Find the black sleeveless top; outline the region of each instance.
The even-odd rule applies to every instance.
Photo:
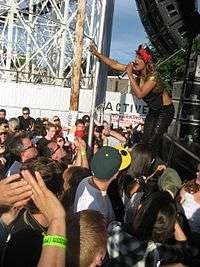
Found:
[[[145,82],[149,80],[157,82],[154,88],[144,97],[143,98],[143,99],[147,104],[150,109],[155,109],[155,110],[159,109],[163,106],[163,102],[162,97],[164,89],[164,84],[158,73],[158,72],[154,71],[156,72],[151,73],[145,78]]]

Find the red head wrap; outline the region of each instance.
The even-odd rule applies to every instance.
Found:
[[[136,53],[136,54],[140,56],[145,63],[146,63],[152,60],[152,54],[149,52],[151,51],[149,51],[145,48],[141,46],[140,45]]]

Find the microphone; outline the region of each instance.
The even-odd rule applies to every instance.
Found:
[[[122,74],[118,75],[118,78],[121,80],[127,73],[126,69]],[[130,62],[131,64],[136,65],[136,63],[137,62],[134,61]]]

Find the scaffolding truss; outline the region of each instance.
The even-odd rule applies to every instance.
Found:
[[[25,82],[51,84],[66,86],[70,86],[70,82],[71,66],[73,57],[74,43],[74,34],[76,21],[77,5],[77,0],[0,0],[0,76],[1,80],[9,81],[13,80],[19,82],[23,81]],[[88,87],[95,65],[87,48],[92,39],[96,43],[98,43],[103,6],[104,0],[87,0],[86,3],[83,50],[82,59],[83,59],[82,66],[82,87]]]

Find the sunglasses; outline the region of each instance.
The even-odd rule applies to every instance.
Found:
[[[35,145],[33,144],[29,146],[24,149],[23,151],[25,151],[31,148],[35,148]]]
[[[51,152],[51,156],[55,154],[60,148],[60,146],[56,146],[58,147],[53,151]]]
[[[7,135],[7,132],[1,132],[0,135]]]
[[[23,113],[23,115],[29,115],[29,113]]]
[[[56,122],[60,121],[60,119],[55,119],[52,121]]]

